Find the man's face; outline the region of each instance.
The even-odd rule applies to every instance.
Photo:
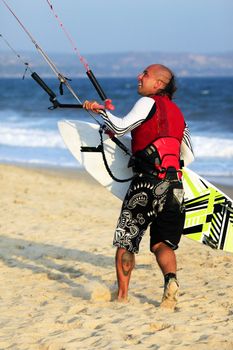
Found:
[[[142,73],[138,75],[138,93],[142,96],[148,96],[153,95],[157,92],[158,88],[158,81],[156,78],[155,70],[152,66],[148,66]]]

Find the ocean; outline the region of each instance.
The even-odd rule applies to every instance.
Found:
[[[51,104],[47,94],[38,86],[34,80],[27,76],[25,80],[13,78],[0,79],[0,163],[25,164],[36,166],[51,166],[69,168],[80,168],[80,166],[66,148],[59,134],[57,122],[62,119],[74,119],[79,118],[91,120],[86,111],[71,109],[48,109]],[[174,100],[180,107],[190,128],[196,160],[188,167],[209,180],[214,180],[219,183],[232,185],[233,167],[233,78],[181,78],[177,79],[178,89]],[[128,112],[138,98],[137,92],[137,80],[133,78],[100,78],[99,80],[108,97],[111,97],[116,108],[114,112],[117,116],[122,116]],[[81,78],[70,81],[71,85],[82,101],[86,99],[99,99],[93,87],[87,78]],[[57,79],[44,79],[57,95],[59,102],[64,103],[77,103],[64,86],[64,96],[59,95],[59,83]]]

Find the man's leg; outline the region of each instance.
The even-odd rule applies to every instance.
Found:
[[[116,269],[118,285],[118,300],[125,301],[127,300],[128,293],[128,289],[131,273],[135,265],[135,258],[134,254],[130,252],[123,248],[117,248],[116,255]]]
[[[163,242],[161,242],[154,245],[151,250],[155,254],[157,262],[164,276],[169,273],[173,273],[176,274],[177,265],[176,262],[176,256],[174,250]]]
[[[176,262],[176,256],[174,250],[162,242],[161,242],[154,245],[151,250],[153,251],[156,257],[157,262],[164,276],[164,292],[162,300],[161,306],[173,309],[175,306],[177,301],[177,297],[179,286],[176,276],[177,263]]]

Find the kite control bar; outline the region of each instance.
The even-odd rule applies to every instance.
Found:
[[[53,107],[49,107],[50,109],[61,108],[83,108],[83,105],[81,104],[61,104],[57,99],[56,95],[51,89],[39,76],[36,72],[32,72],[31,76],[50,97],[49,101],[50,100],[53,104]]]

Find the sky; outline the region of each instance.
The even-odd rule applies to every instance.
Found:
[[[73,39],[78,50],[81,54],[124,52],[143,52],[152,51],[168,52],[215,53],[233,52],[233,0],[50,0],[56,12]],[[41,47],[48,52],[72,53],[72,47],[52,13],[46,0],[5,0],[19,18]],[[17,51],[33,51],[33,45],[20,26],[1,0],[0,1],[0,32]],[[7,50],[6,45],[0,40],[0,50]]]

